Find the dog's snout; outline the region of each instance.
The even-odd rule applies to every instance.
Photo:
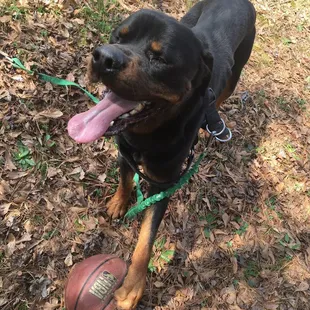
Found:
[[[108,72],[112,72],[117,71],[121,69],[126,65],[127,61],[127,57],[120,49],[115,46],[111,45],[104,45],[106,46],[101,46],[95,49],[93,53],[93,64],[95,65],[99,65],[103,71]]]

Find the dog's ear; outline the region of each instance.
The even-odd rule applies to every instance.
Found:
[[[192,82],[192,86],[193,88],[197,88],[202,86],[205,88],[207,87],[211,79],[211,75],[213,67],[213,57],[211,53],[207,50],[204,50],[201,55],[201,60],[200,62],[198,71],[193,81]]]
[[[202,55],[202,56],[204,62],[207,67],[208,73],[210,76],[211,78],[211,74],[213,67],[213,57],[211,53],[209,51],[205,50]]]

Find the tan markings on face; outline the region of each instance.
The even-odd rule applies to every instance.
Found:
[[[127,26],[123,27],[120,31],[120,35],[124,36],[128,34],[129,32],[129,28],[130,27]]]
[[[182,95],[176,94],[172,92],[166,87],[164,85],[160,85],[155,83],[152,83],[150,87],[150,89],[152,96],[163,99],[173,104],[177,104],[180,103]]]
[[[123,69],[119,75],[119,79],[122,80],[130,80],[135,81],[139,78],[138,73],[139,75],[139,59],[138,57],[134,57],[126,66],[127,67]]]
[[[152,51],[157,52],[161,52],[162,48],[162,44],[161,43],[157,41],[153,41],[151,44],[151,47]]]

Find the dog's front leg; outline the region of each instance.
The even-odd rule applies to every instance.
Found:
[[[107,207],[107,212],[113,219],[121,217],[126,213],[129,201],[133,187],[133,179],[134,173],[130,166],[127,163],[119,152],[118,162],[120,167],[120,178],[118,188],[115,194],[112,198],[108,203],[106,207]]]
[[[143,294],[145,288],[147,271],[153,245],[158,228],[167,208],[168,202],[167,198],[148,208],[145,213],[138,240],[132,259],[132,264],[130,265],[128,273],[121,288],[116,291],[115,296],[118,308],[128,310],[135,309]],[[162,190],[151,186],[149,193],[149,196],[159,193]]]

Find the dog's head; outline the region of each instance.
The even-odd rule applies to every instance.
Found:
[[[174,19],[160,12],[149,10],[140,10],[126,19],[113,31],[109,44],[97,47],[93,52],[88,75],[91,81],[95,82],[102,81],[110,92],[105,96],[109,103],[104,104],[104,110],[108,110],[113,102],[124,109],[110,113],[108,119],[114,119],[104,131],[105,135],[117,134],[129,126],[131,128],[135,127],[138,123],[164,111],[166,115],[189,98],[193,93],[203,82],[207,85],[211,75],[212,57],[203,50],[201,43],[191,30]]]
[[[91,67],[91,76],[94,81],[101,81],[114,92],[123,98],[138,101],[146,101],[155,102],[163,100],[173,104],[181,103],[201,81],[201,79],[207,77],[210,73],[208,66],[210,59],[205,54],[200,43],[191,30],[174,19],[160,12],[148,10],[140,10],[128,18],[115,29],[111,35],[110,44],[101,46],[94,50]]]

